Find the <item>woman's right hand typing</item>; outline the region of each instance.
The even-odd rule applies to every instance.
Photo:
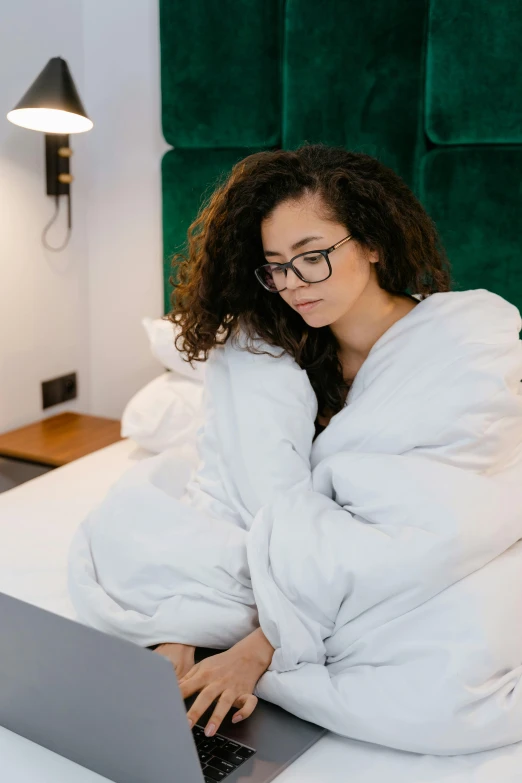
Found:
[[[167,658],[172,664],[179,681],[194,666],[195,660],[195,647],[179,643],[164,643],[158,645],[154,651],[155,652]]]

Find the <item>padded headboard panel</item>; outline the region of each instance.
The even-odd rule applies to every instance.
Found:
[[[339,145],[374,155],[396,170],[416,193],[437,225],[452,263],[456,288],[490,288],[522,308],[522,265],[519,218],[522,196],[522,75],[519,52],[522,24],[516,0],[382,0],[367,4],[354,0],[323,0],[319,14],[317,3],[307,0],[160,0],[162,119],[165,140],[174,148],[166,153],[162,162],[165,293],[165,313],[170,309],[170,257],[185,245],[187,227],[219,177],[240,159],[255,151],[273,148],[291,149],[306,141]]]

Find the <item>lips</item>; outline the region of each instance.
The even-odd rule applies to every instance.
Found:
[[[302,302],[296,303],[295,308],[298,312],[303,313],[307,313],[313,310],[322,300],[320,299],[318,300],[310,300],[307,302]]]
[[[296,302],[296,305],[297,307],[315,302],[320,300],[303,300],[305,301]]]

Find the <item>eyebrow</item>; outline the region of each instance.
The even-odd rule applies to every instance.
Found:
[[[324,238],[321,236],[310,236],[302,239],[298,241],[291,246],[291,250],[296,250],[300,248],[311,241],[319,240]],[[271,256],[280,256],[281,254],[274,251],[267,250],[264,254],[266,257]]]

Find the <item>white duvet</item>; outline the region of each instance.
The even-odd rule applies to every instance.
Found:
[[[356,377],[345,405],[313,443],[317,401],[305,371],[288,355],[257,342],[272,355],[254,355],[231,343],[212,350],[205,371],[205,422],[198,434],[199,464],[193,465],[168,451],[137,464],[125,473],[78,529],[69,554],[69,590],[80,620],[143,645],[174,640],[223,650],[260,625],[275,650],[271,666],[258,683],[256,694],[342,735],[420,753],[459,754],[492,748],[522,740],[522,361],[519,310],[491,292],[480,290],[433,294],[395,324],[377,341]]]

